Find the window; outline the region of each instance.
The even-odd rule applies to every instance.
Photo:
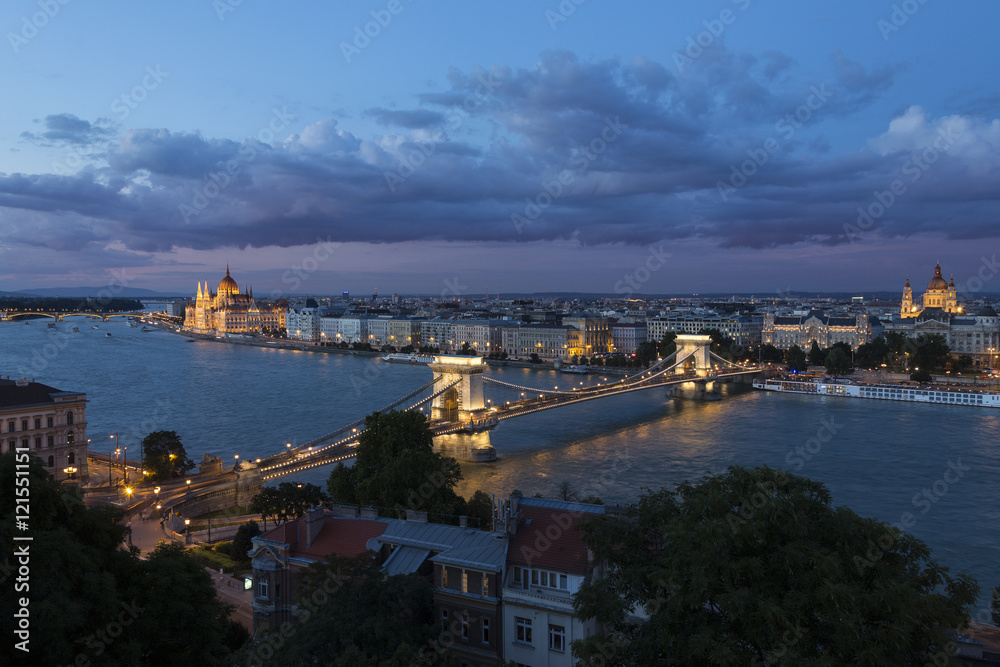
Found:
[[[549,649],[562,652],[565,651],[565,626],[550,625],[549,626]]]
[[[21,430],[24,431],[29,430],[29,420],[27,419],[22,419],[21,426]]]
[[[463,569],[461,577],[461,591],[464,593],[468,593],[468,576],[467,572]]]
[[[449,618],[448,611],[443,609],[441,612],[441,622],[442,632],[446,632],[448,628],[448,624]]]
[[[482,630],[482,642],[486,644],[490,643],[490,627],[488,618],[483,618],[481,622]]]
[[[47,416],[47,426],[48,428],[52,428],[53,426],[53,417],[49,416],[48,418]]]
[[[516,565],[513,569],[513,583],[522,583],[522,569]]]
[[[73,431],[71,430],[67,432],[67,444],[70,445],[74,444],[75,435]]]
[[[47,439],[47,444],[48,448],[50,448],[54,447],[54,436],[48,436]]]
[[[268,596],[268,582],[266,578],[258,578],[258,597],[267,598]]]
[[[47,466],[51,468],[54,464],[54,457],[50,455],[47,460]]]
[[[73,425],[74,423],[74,415],[72,411],[68,411],[66,416],[67,420],[67,425]]]
[[[489,581],[488,576],[484,573],[482,576],[482,596],[487,597],[489,596]]]
[[[9,420],[8,423],[8,432],[15,432],[16,428],[16,424],[15,420]]]
[[[75,453],[71,451],[67,455],[67,463],[71,465],[75,463]]]
[[[467,613],[463,613],[461,619],[461,635],[463,639],[468,639],[469,635],[468,633],[469,627],[469,621]]]
[[[36,429],[40,429],[41,427],[41,419],[39,418],[35,418],[34,421],[34,428]]]
[[[442,566],[441,575],[441,584],[443,588],[448,588],[448,581],[447,568]]]
[[[36,437],[35,440],[35,449],[39,451],[42,447],[42,438],[40,437]]]
[[[532,644],[532,629],[531,627],[532,621],[529,619],[519,617],[515,617],[515,640],[521,642]]]

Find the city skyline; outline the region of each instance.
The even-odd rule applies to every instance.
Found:
[[[760,6],[750,0],[668,8],[571,2],[463,10],[457,3],[427,7],[405,1],[299,11],[222,1],[205,7],[127,8],[112,13],[63,4],[38,19],[39,4],[17,1],[3,11],[9,68],[0,69],[0,83],[22,95],[0,115],[0,290],[109,284],[191,294],[196,281],[218,282],[225,264],[257,293],[386,293],[463,294],[553,291],[650,294],[901,290],[904,275],[921,285],[939,260],[961,289],[995,267],[1000,160],[999,95],[987,69],[968,66],[992,56],[990,29],[1000,8],[978,8],[976,20],[932,3],[843,4],[837,7]],[[930,50],[944,38],[959,47]]]

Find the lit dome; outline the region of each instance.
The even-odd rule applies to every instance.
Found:
[[[935,270],[934,277],[929,282],[927,288],[928,291],[948,291],[948,283],[943,278],[940,264],[937,264]]]
[[[226,275],[219,284],[217,293],[219,296],[239,294],[239,289],[237,283],[230,275],[229,269],[227,264]]]

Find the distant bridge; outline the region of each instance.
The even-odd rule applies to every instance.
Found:
[[[15,321],[27,316],[52,318],[56,321],[62,321],[65,317],[78,316],[84,316],[98,318],[104,321],[117,317],[140,317],[147,314],[142,311],[116,312],[86,311],[44,310],[32,310],[28,311],[0,311],[0,321]]]
[[[715,383],[736,381],[762,372],[762,367],[742,365],[723,359],[710,351],[711,337],[703,335],[682,335],[677,337],[677,351],[649,368],[616,382],[587,387],[542,389],[526,387],[483,376],[485,365],[481,357],[439,356],[429,366],[435,376],[431,381],[377,411],[384,412],[395,409],[424,411],[429,406],[429,425],[435,437],[435,448],[445,454],[466,461],[495,461],[496,455],[488,434],[500,421],[586,401],[662,387],[671,387],[677,395],[701,397],[712,391]],[[258,464],[259,475],[266,480],[353,458],[359,435],[365,428],[365,419],[360,419],[314,440],[261,460]]]

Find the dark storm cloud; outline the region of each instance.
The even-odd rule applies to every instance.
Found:
[[[702,237],[727,247],[766,248],[804,242],[836,244],[851,240],[844,227],[897,179],[907,188],[865,233],[893,236],[935,231],[959,239],[997,236],[1000,123],[959,116],[931,119],[916,107],[905,111],[867,144],[836,152],[822,130],[825,119],[847,119],[891,87],[896,66],[865,67],[839,52],[832,54],[828,72],[801,74],[792,60],[778,51],[756,55],[728,50],[720,41],[681,72],[649,59],[587,61],[565,51],[543,53],[533,68],[498,66],[449,71],[447,91],[419,94],[419,109],[369,109],[377,122],[403,129],[362,140],[328,117],[270,144],[214,138],[162,129],[133,130],[118,139],[105,159],[72,176],[0,174],[0,229],[18,243],[62,248],[114,241],[140,251],[303,244],[331,236],[343,241],[391,242],[415,240],[522,241],[569,239],[582,244],[649,244],[660,240]],[[45,127],[68,137],[94,136],[94,126],[63,113]],[[926,168],[914,168],[914,156],[922,155],[944,131],[951,139]]]

